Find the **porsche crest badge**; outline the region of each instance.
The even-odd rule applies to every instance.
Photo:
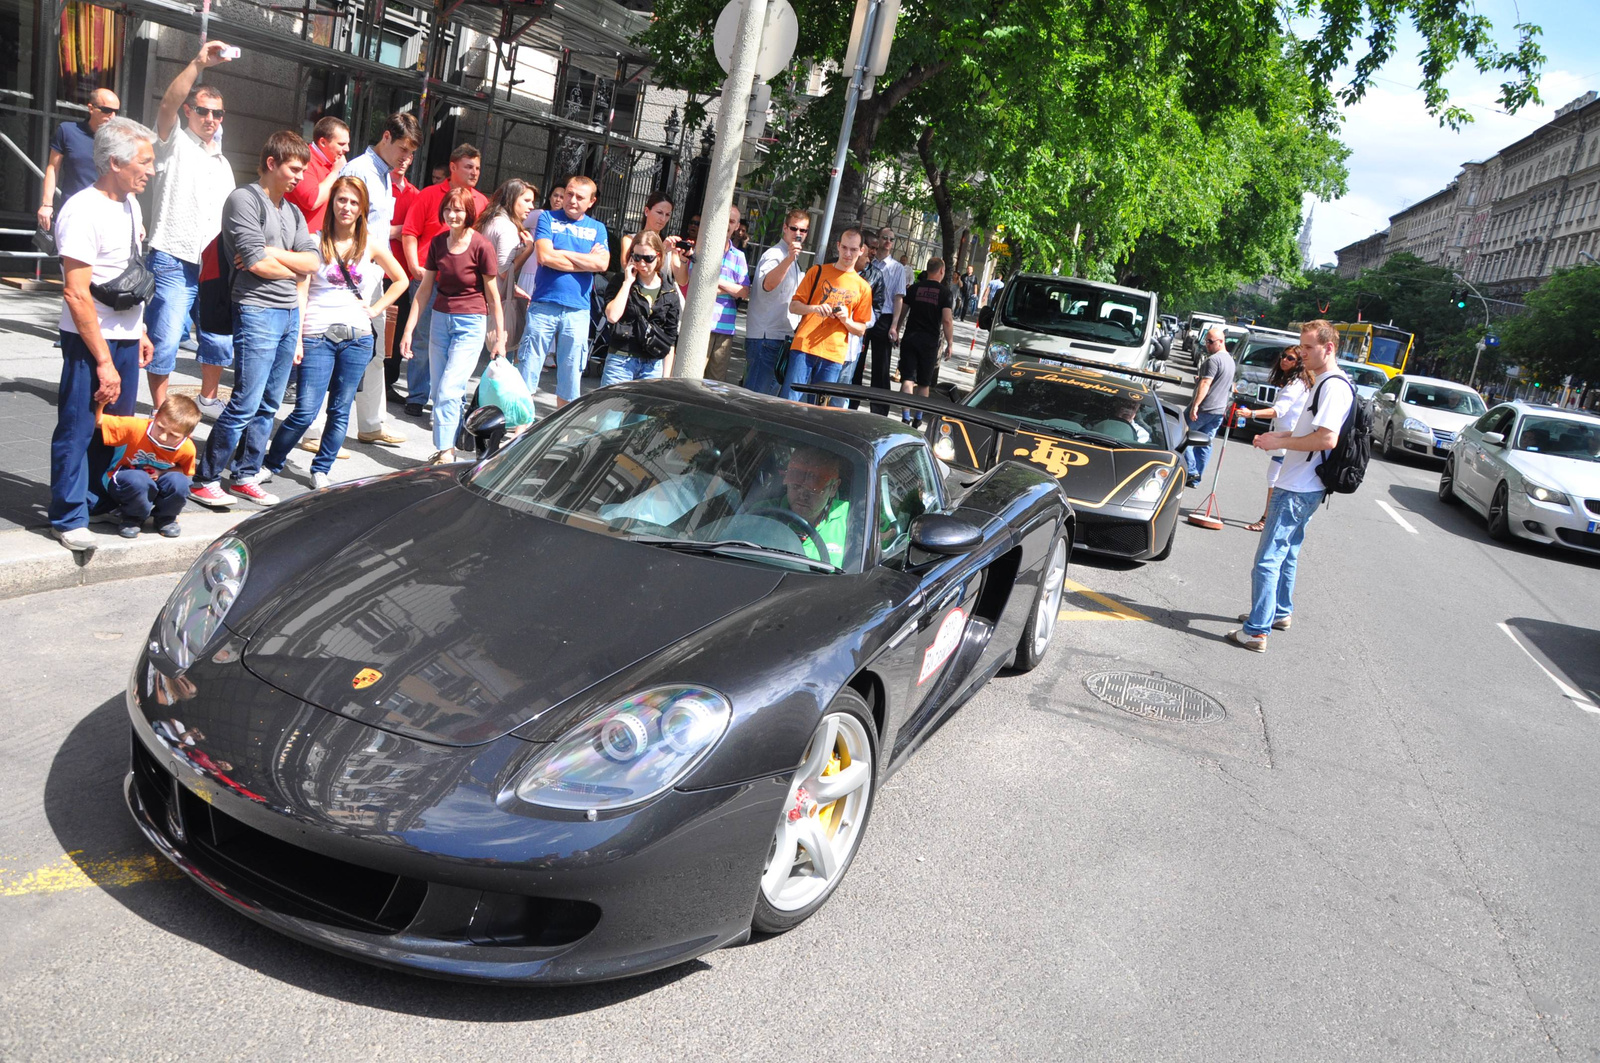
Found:
[[[382,678],[383,672],[372,668],[364,668],[353,677],[351,684],[354,689],[363,689],[372,685]]]

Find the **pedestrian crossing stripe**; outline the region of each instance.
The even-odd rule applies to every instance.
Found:
[[[1107,596],[1098,593],[1069,579],[1064,579],[1063,584],[1064,590],[1070,594],[1075,594],[1104,608],[1100,609],[1064,609],[1058,614],[1058,618],[1064,620],[1103,620],[1126,621],[1149,621],[1149,617]]]

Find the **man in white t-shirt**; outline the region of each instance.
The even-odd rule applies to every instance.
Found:
[[[95,431],[97,406],[114,416],[132,416],[135,411],[139,368],[149,364],[154,350],[143,325],[143,302],[116,307],[100,300],[112,294],[93,288],[119,279],[138,256],[145,229],[136,195],[143,192],[154,171],[156,133],[141,124],[117,116],[100,127],[95,137],[96,182],[68,198],[55,220],[55,233],[64,281],[64,303],[59,325],[63,360],[56,427],[51,441],[51,478],[48,514],[54,536],[73,552],[94,550],[95,538],[88,530],[89,490],[88,449]]]
[[[1291,432],[1272,431],[1256,435],[1253,446],[1266,451],[1284,449],[1287,453],[1271,497],[1252,572],[1252,603],[1250,613],[1241,618],[1242,628],[1229,632],[1226,638],[1256,652],[1265,652],[1268,629],[1287,630],[1291,622],[1298,557],[1307,526],[1326,493],[1316,470],[1338,441],[1356,393],[1348,377],[1336,367],[1335,354],[1339,336],[1327,320],[1314,320],[1301,327],[1301,360],[1314,377],[1311,395]]]
[[[799,257],[811,224],[809,211],[795,207],[787,213],[779,242],[764,252],[758,262],[751,287],[746,319],[746,361],[745,388],[765,394],[776,395],[780,386],[776,370],[779,358],[788,350],[798,323],[798,316],[789,314],[789,306],[801,277]]]

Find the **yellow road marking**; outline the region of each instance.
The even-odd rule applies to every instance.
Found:
[[[182,879],[185,875],[176,867],[154,852],[116,859],[94,860],[82,859],[82,850],[64,854],[56,862],[28,873],[17,875],[8,869],[0,868],[0,898],[97,888],[122,888],[147,882]]]
[[[1120,620],[1149,621],[1149,617],[1107,596],[1098,593],[1067,578],[1062,582],[1066,592],[1078,595],[1105,607],[1104,610],[1088,610],[1084,609],[1062,610],[1058,615],[1059,619],[1076,620]]]

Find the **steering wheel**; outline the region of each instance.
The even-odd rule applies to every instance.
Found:
[[[809,540],[817,551],[820,559],[831,562],[831,555],[817,528],[803,517],[784,507],[769,503],[754,508],[749,511],[749,515],[767,517],[784,524],[803,540]]]

